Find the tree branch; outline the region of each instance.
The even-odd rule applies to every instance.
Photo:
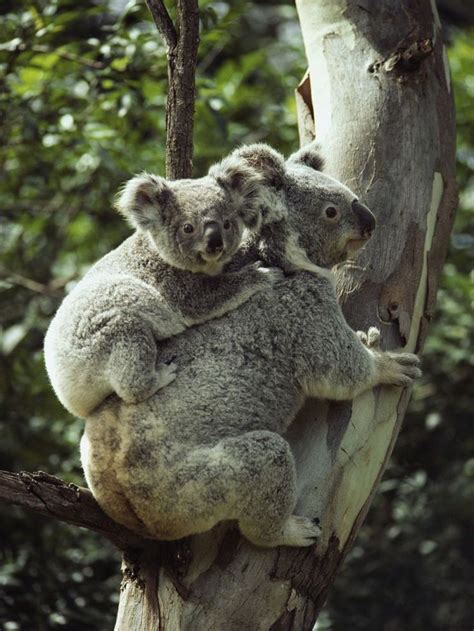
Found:
[[[177,0],[177,14],[176,25],[174,25],[164,5],[162,0],[146,0],[148,6],[158,30],[167,44],[168,72],[169,88],[166,109],[166,175],[171,179],[186,178],[191,176],[192,170],[194,113],[195,97],[195,79],[199,41],[199,13],[198,0]]]
[[[177,41],[177,35],[175,27],[167,10],[162,0],[146,0],[147,6],[151,14],[155,24],[161,36],[162,36],[166,43],[168,50],[175,48]]]
[[[40,471],[33,473],[24,472],[16,473],[0,470],[0,500],[21,506],[29,510],[78,526],[93,530],[109,539],[113,544],[122,549],[134,547],[142,548],[146,546],[147,542],[127,529],[117,524],[103,512],[89,490],[66,482],[54,476]]]

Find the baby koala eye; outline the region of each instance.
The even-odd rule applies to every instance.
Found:
[[[325,210],[325,216],[330,219],[333,219],[337,217],[339,213],[338,209],[333,206],[328,206]]]
[[[225,230],[229,230],[231,226],[231,222],[228,220],[226,220],[223,224],[224,231]]]
[[[193,232],[194,231],[194,227],[189,223],[187,223],[183,225],[183,231],[188,234]]]

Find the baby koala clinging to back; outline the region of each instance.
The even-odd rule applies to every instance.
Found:
[[[190,326],[218,317],[240,305],[259,290],[270,287],[281,275],[280,271],[253,264],[227,274],[223,269],[239,248],[245,229],[258,230],[261,222],[260,203],[261,175],[232,156],[212,168],[207,176],[200,179],[169,181],[157,176],[145,174],[135,177],[126,184],[117,201],[117,208],[136,229],[135,234],[97,262],[64,300],[50,325],[45,338],[45,364],[53,387],[61,403],[76,416],[86,417],[108,396],[114,392],[127,403],[134,403],[147,398],[175,378],[175,364],[160,364],[157,342],[180,333]]]

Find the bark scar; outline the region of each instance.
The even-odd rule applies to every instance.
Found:
[[[416,72],[420,67],[423,61],[433,53],[434,49],[432,38],[422,38],[404,46],[400,46],[388,56],[369,65],[368,72],[372,74],[377,74],[384,70],[387,74],[393,72],[398,75],[403,75],[409,73]]]

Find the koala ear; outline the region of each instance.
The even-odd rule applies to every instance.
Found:
[[[254,143],[256,144],[242,146],[234,151],[231,155],[243,160],[257,171],[263,177],[265,185],[273,187],[278,190],[282,189],[285,173],[285,161],[282,155],[266,144],[262,143]]]
[[[261,222],[261,214],[260,207],[261,193],[263,182],[261,175],[254,169],[236,156],[230,155],[219,163],[211,167],[209,171],[209,176],[213,178],[229,192],[238,208],[238,212],[242,219],[245,226],[251,230],[258,230]]]
[[[324,160],[321,155],[321,149],[319,143],[312,142],[302,148],[298,151],[291,155],[288,159],[289,162],[303,164],[312,168],[318,171],[322,171],[324,167]]]
[[[160,226],[167,217],[171,199],[172,193],[165,179],[151,174],[144,173],[129,180],[118,193],[115,202],[115,207],[129,222],[134,227],[146,231]]]

